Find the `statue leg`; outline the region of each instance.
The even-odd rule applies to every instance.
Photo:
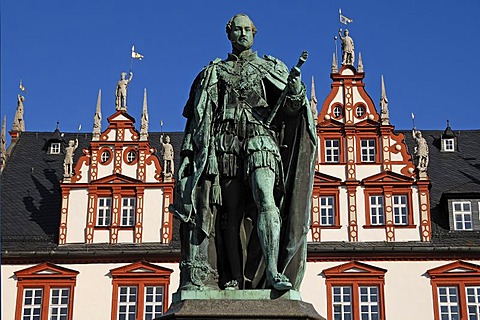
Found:
[[[231,179],[222,179],[221,184],[223,204],[223,216],[221,217],[220,228],[222,234],[223,246],[224,250],[223,254],[225,257],[227,270],[224,270],[227,282],[224,284],[226,289],[242,289],[244,280],[243,277],[243,261],[242,246],[240,238],[240,229],[244,214],[244,183],[242,179],[237,178]]]
[[[255,169],[251,174],[251,182],[254,199],[258,209],[258,217],[257,228],[261,246],[266,261],[267,275],[267,282],[278,290],[289,290],[292,286],[287,277],[279,273],[277,267],[279,251],[280,235],[281,222],[280,217],[279,210],[276,205],[273,192],[275,183],[275,174],[269,167],[263,167]]]

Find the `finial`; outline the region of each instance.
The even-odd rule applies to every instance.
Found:
[[[314,80],[314,76],[312,76],[311,95],[310,102],[310,106],[311,110],[315,123],[317,122],[318,113],[317,106],[318,101],[317,100],[316,96]]]
[[[149,119],[148,121],[147,101],[147,92],[145,87],[144,90],[144,96],[142,112],[141,121],[140,140],[145,142],[148,138],[148,125]]]
[[[331,73],[337,73],[338,71],[337,62],[337,58],[335,53],[333,53],[332,63],[331,68]]]
[[[96,110],[94,117],[94,122],[92,136],[92,141],[97,141],[100,139],[101,131],[101,122],[102,118],[101,109],[101,89],[99,89],[98,95],[97,99]]]
[[[383,74],[382,76],[381,74],[381,97],[380,101],[381,113],[381,124],[384,125],[390,125],[389,116],[388,103],[388,99],[386,95],[386,93]]]
[[[447,118],[446,124],[447,122],[447,128],[450,127],[450,123],[448,119]]]
[[[56,124],[56,130],[59,130],[59,123],[61,122],[57,121]]]
[[[358,61],[358,66],[357,70],[359,73],[363,73],[364,71],[363,63],[362,58],[361,52],[359,52]]]

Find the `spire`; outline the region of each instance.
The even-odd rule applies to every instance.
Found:
[[[92,141],[97,141],[100,139],[101,129],[101,122],[102,118],[101,111],[101,89],[99,89],[96,107],[96,111],[94,117],[93,133],[92,137]]]
[[[382,76],[381,74],[381,97],[380,101],[381,113],[381,124],[384,125],[390,125],[389,116],[388,103],[388,99],[386,95],[386,93],[383,74]],[[360,64],[360,59],[359,62]]]
[[[335,53],[333,53],[332,63],[331,68],[331,73],[337,73],[338,71],[337,62],[337,58]]]
[[[364,71],[363,63],[362,58],[361,52],[359,52],[358,61],[358,66],[357,70],[359,73],[363,73]]]
[[[312,76],[311,95],[310,102],[310,106],[311,110],[315,123],[317,122],[318,113],[317,106],[318,101],[317,100],[316,96],[314,80],[314,76]]]
[[[140,140],[145,142],[148,138],[148,121],[147,100],[147,92],[145,87],[144,89],[144,96],[142,113],[141,120]]]
[[[0,172],[3,171],[4,166],[5,168],[6,158],[6,116],[4,116],[4,117],[1,129],[0,142]]]

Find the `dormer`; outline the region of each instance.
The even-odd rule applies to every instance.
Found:
[[[457,138],[450,126],[449,121],[448,119],[447,121],[447,126],[444,131],[441,137],[441,152],[454,152],[458,150],[457,147]]]
[[[46,151],[46,154],[52,155],[56,155],[63,154],[64,141],[61,133],[58,127],[58,122],[55,130],[52,134],[45,142],[44,150]]]

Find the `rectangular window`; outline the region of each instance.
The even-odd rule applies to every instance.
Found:
[[[68,317],[69,292],[69,288],[52,288],[50,291],[50,313],[49,320],[66,320]]]
[[[383,196],[370,196],[370,224],[373,225],[383,225],[385,224],[384,219],[384,205]]]
[[[375,162],[376,158],[376,156],[375,139],[364,139],[366,140],[361,140],[361,162]]]
[[[24,290],[23,302],[22,311],[22,320],[41,320],[41,316],[42,300],[43,290],[40,288],[29,288]]]
[[[472,215],[471,204],[468,200],[463,202],[452,202],[454,221],[454,226],[455,230],[473,230],[472,219]]]
[[[159,317],[163,314],[164,286],[146,286],[144,290],[145,290],[145,301],[144,305],[145,307],[144,320],[152,320]]]
[[[438,287],[439,307],[440,319],[444,320],[456,320],[460,319],[459,316],[459,306],[458,291],[457,287]]]
[[[331,226],[335,224],[334,219],[334,197],[332,196],[323,196],[321,197],[320,198],[320,224],[323,226]]]
[[[119,286],[118,309],[118,320],[136,320],[137,293],[137,286]]]
[[[112,199],[110,198],[98,198],[98,205],[97,222],[97,226],[110,226]]]
[[[333,308],[333,320],[352,320],[352,288],[349,286],[332,286]]]
[[[466,287],[467,306],[468,314],[468,319],[480,319],[480,287],[476,286],[474,287]]]
[[[380,320],[379,314],[380,316],[379,307],[379,291],[378,287],[374,286],[359,286],[360,301],[359,305],[360,309],[360,319],[365,320]]]
[[[327,139],[329,140],[325,140],[325,161],[329,163],[337,163],[339,162],[340,150],[340,141],[337,139]]]
[[[451,152],[455,151],[454,144],[454,139],[443,139],[444,151],[448,151]]]
[[[122,209],[121,226],[134,226],[135,214],[136,198],[123,198],[122,201]]]
[[[49,153],[52,154],[60,154],[60,146],[61,146],[60,142],[52,142],[50,145]]]
[[[407,196],[405,195],[394,195],[393,198],[393,208],[394,220],[394,224],[399,225],[407,225],[408,223],[408,213],[407,200]]]

